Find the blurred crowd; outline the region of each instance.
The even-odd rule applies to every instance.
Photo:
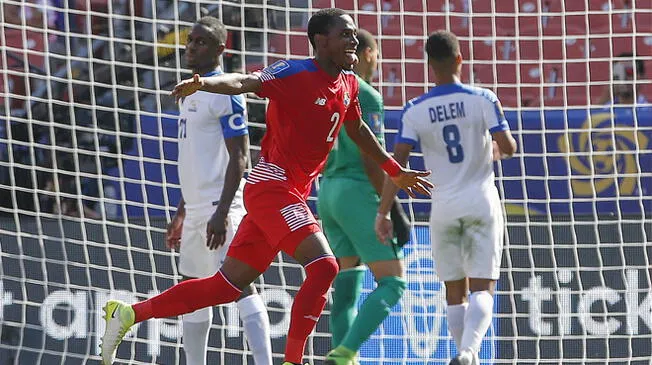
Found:
[[[0,112],[7,120],[0,128],[0,135],[11,143],[0,145],[0,161],[11,162],[0,165],[0,207],[74,216],[99,217],[98,202],[103,183],[101,176],[120,163],[119,155],[133,147],[138,113],[164,114],[175,111],[174,101],[158,90],[168,90],[184,75],[179,67],[182,59],[175,50],[185,42],[184,21],[189,24],[205,14],[220,17],[227,26],[254,28],[285,28],[286,18],[283,11],[270,11],[266,20],[263,10],[244,6],[263,2],[253,0],[206,4],[116,0],[39,0],[2,2],[0,36],[7,50],[2,53],[8,72],[0,74],[0,92],[6,93],[5,102],[0,103]],[[264,36],[262,32],[230,30],[228,47],[231,51],[222,60],[226,71],[243,72],[245,62],[263,65]],[[264,104],[254,104],[250,108],[250,118],[254,123],[264,123]],[[263,128],[252,130],[253,143],[262,138]],[[245,38],[250,54],[245,61],[241,55]],[[307,1],[298,1],[296,6],[307,6]],[[297,21],[308,21],[305,13]],[[276,1],[277,5],[285,5],[285,1]],[[153,47],[156,39],[161,47]]]
[[[309,17],[309,6],[319,6],[317,0],[230,0],[210,2],[131,0],[5,0],[0,7],[0,40],[4,48],[0,58],[7,71],[0,73],[0,92],[5,95],[0,110],[4,123],[0,124],[0,136],[12,144],[0,144],[0,206],[75,216],[97,217],[101,209],[97,204],[105,183],[101,177],[120,164],[120,155],[134,146],[139,115],[146,114],[156,116],[175,110],[174,103],[163,90],[170,90],[179,79],[185,77],[180,49],[185,41],[186,26],[205,14],[222,18],[230,32],[223,64],[226,71],[247,72],[274,61],[269,53],[307,55],[307,43],[303,34]],[[614,84],[606,87],[590,102],[599,105],[649,103],[639,88],[646,76],[645,63],[630,52],[621,52],[612,64]],[[388,104],[397,106],[412,92],[423,92],[418,88],[401,87],[404,78],[409,82],[409,71],[424,69],[390,62],[381,65],[383,93]],[[360,15],[360,23],[377,21],[378,28],[388,32],[410,24],[391,13],[402,9],[397,0],[382,0],[380,9],[375,9],[375,0],[360,8],[363,12],[384,11],[380,17]],[[264,103],[249,103],[252,146],[258,146],[264,132]],[[512,42],[494,43],[493,57],[500,52],[505,60],[515,57]],[[554,66],[539,78],[550,85],[560,82],[561,71]],[[472,6],[478,11],[481,2],[469,0],[450,0],[465,15]],[[477,83],[491,79],[480,66],[469,71]],[[450,27],[470,28],[469,18],[459,16]],[[405,41],[404,52],[411,55],[410,47],[419,46],[419,42]],[[631,27],[631,17],[621,19],[621,27]],[[387,59],[392,59],[390,43],[384,44]],[[295,42],[294,34],[287,35],[287,30],[295,31],[303,42]],[[547,88],[552,97],[557,97],[555,86]],[[543,12],[556,6],[547,0]],[[544,27],[553,23],[552,17],[546,17]],[[299,52],[295,52],[294,43],[301,43]],[[419,58],[422,50],[409,57]],[[415,23],[418,33],[424,28]],[[524,97],[521,106],[529,106]]]

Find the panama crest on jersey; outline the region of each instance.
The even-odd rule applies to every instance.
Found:
[[[344,105],[348,107],[348,106],[350,102],[350,96],[348,92],[345,92],[344,95],[344,100],[343,98]]]

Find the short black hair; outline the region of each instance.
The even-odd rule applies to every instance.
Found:
[[[320,34],[324,35],[328,33],[336,18],[347,14],[344,10],[337,8],[326,8],[318,11],[311,17],[308,23],[307,31],[309,40],[312,46],[315,47],[314,39],[316,34]]]
[[[202,25],[208,28],[215,39],[219,44],[225,44],[227,40],[227,31],[225,25],[218,19],[212,16],[206,16],[199,19],[196,24]]]
[[[359,42],[358,46],[355,53],[359,54],[365,50],[366,48],[377,49],[377,44],[375,39],[373,35],[369,32],[363,29],[358,29],[357,34],[357,38]]]
[[[633,59],[635,62],[636,74],[637,78],[638,78],[642,77],[645,73],[645,66],[644,62],[640,59],[635,59],[635,55],[631,52],[622,52],[616,57],[620,58],[624,58]]]
[[[425,49],[429,58],[438,61],[445,61],[457,57],[460,53],[460,49],[459,42],[455,34],[451,32],[443,30],[439,30],[430,34],[426,43]]]

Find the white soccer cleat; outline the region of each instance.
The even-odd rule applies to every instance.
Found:
[[[104,318],[106,322],[105,331],[102,337],[100,346],[101,350],[101,365],[112,365],[116,354],[117,348],[125,335],[135,322],[135,314],[131,306],[116,300],[108,300],[103,309],[105,313]]]
[[[472,351],[468,350],[462,350],[455,358],[450,361],[449,365],[479,365],[479,360],[478,356],[473,353]]]

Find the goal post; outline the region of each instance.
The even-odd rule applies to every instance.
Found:
[[[139,0],[3,0],[0,8],[0,364],[85,364],[98,360],[102,302],[111,297],[133,302],[167,289],[179,280],[176,255],[164,248],[163,233],[180,197],[176,167],[177,112],[169,92],[177,81],[189,75],[182,58],[187,30],[200,16],[213,15],[225,22],[229,37],[222,61],[226,70],[250,72],[282,59],[312,56],[305,32],[309,17],[317,9],[334,6],[347,9],[358,25],[378,37],[380,60],[373,84],[384,95],[387,149],[391,151],[403,104],[434,86],[423,49],[427,35],[435,29],[449,29],[458,35],[464,60],[463,80],[496,91],[520,149],[515,157],[495,164],[497,186],[505,204],[506,236],[492,324],[479,353],[484,364],[649,364],[652,357],[652,128],[652,5],[640,0],[527,1],[435,0],[175,0],[169,1]],[[406,293],[385,322],[360,351],[361,364],[447,364],[456,351],[446,327],[444,286],[435,275],[428,228],[429,200],[400,197],[414,224],[411,242],[405,247]],[[281,362],[292,299],[305,276],[299,264],[281,254],[257,283],[270,315],[274,359]],[[185,364],[177,318],[142,323],[120,348],[117,361],[132,364]],[[235,305],[217,307],[209,341],[209,364],[253,364]],[[306,361],[318,364],[330,347],[329,304],[306,346]],[[247,96],[252,160],[257,158],[265,128],[265,100]],[[369,273],[364,280],[363,299],[375,286]],[[424,167],[419,152],[409,160],[412,167]],[[308,203],[314,208],[320,184],[316,183]]]

